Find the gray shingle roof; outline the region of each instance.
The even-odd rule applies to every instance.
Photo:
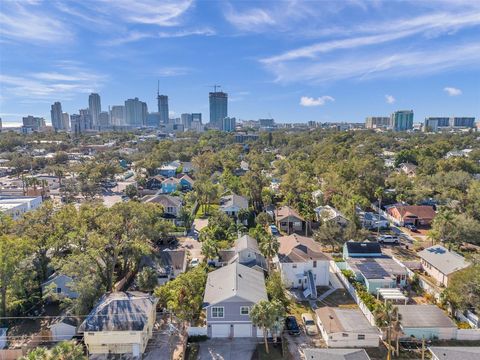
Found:
[[[429,349],[432,354],[439,360],[476,360],[480,359],[480,347],[460,347],[454,346],[456,347],[430,347]]]
[[[364,349],[324,349],[308,348],[304,350],[305,359],[308,360],[370,360],[370,358]]]
[[[257,303],[262,300],[267,300],[267,295],[265,285],[263,272],[261,272],[235,262],[209,273],[206,281],[204,300],[204,307],[205,307],[225,301],[233,297],[237,297],[253,303]]]
[[[241,209],[248,209],[248,201],[245,197],[234,194],[226,196],[225,196],[220,199],[221,206],[219,207],[224,208],[225,208],[233,206],[237,207]]]
[[[418,253],[417,255],[426,261],[444,274],[447,275],[467,267],[470,265],[462,256],[454,252],[448,250],[442,246],[436,245],[425,249]]]
[[[103,296],[85,320],[80,326],[78,332],[121,331],[142,331],[147,323],[149,317],[156,305],[158,300],[151,295],[140,292],[113,292]]]
[[[237,253],[245,249],[250,249],[254,250],[258,252],[259,251],[258,244],[257,240],[254,238],[248,235],[244,235],[240,237],[235,241],[235,250]]]
[[[398,305],[398,310],[401,317],[401,326],[404,328],[447,328],[456,327],[455,323],[439,308],[435,305]]]

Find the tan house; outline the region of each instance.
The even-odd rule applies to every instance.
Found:
[[[436,245],[425,249],[418,253],[418,255],[421,259],[422,269],[437,281],[442,286],[448,286],[448,282],[451,275],[458,271],[467,267],[471,264],[464,260],[464,257],[439,245]]]
[[[140,358],[144,352],[148,342],[152,335],[156,317],[156,305],[158,300],[151,295],[140,292],[113,292],[103,296],[79,328],[79,333],[83,333],[84,337],[84,341],[90,355],[94,355],[98,357],[104,356],[106,357],[112,354],[121,354],[125,357],[130,358]]]
[[[284,206],[277,209],[275,214],[276,222],[277,227],[282,231],[288,234],[291,234],[295,232],[299,233],[303,233],[305,231],[305,227],[306,223],[304,218],[297,213],[294,209],[288,206]]]
[[[436,215],[436,213],[432,206],[424,205],[395,205],[387,208],[387,213],[392,217],[398,225],[403,226],[407,224],[412,224],[416,226],[430,226],[433,220]]]

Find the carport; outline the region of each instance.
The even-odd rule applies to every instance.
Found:
[[[399,300],[404,301],[405,306],[407,303],[408,297],[407,297],[397,288],[379,288],[377,294],[377,299],[379,299],[380,295],[384,300],[385,304],[387,300],[394,300],[398,301]]]

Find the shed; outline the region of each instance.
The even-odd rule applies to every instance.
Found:
[[[51,334],[52,341],[64,341],[72,339],[76,335],[76,331],[78,323],[74,318],[70,317],[63,317],[60,318],[49,326]]]

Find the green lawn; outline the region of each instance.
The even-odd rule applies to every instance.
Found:
[[[210,215],[213,211],[214,212],[219,209],[219,205],[215,204],[211,204],[207,207],[208,209],[208,213],[206,213],[204,212],[204,208],[203,206],[199,206],[195,218],[207,218],[210,212]]]
[[[281,345],[279,344],[274,347],[273,344],[269,344],[269,353],[267,354],[265,350],[265,346],[264,343],[259,343],[261,344],[258,344],[256,349],[252,357],[252,360],[271,360],[286,359],[290,359],[290,356],[287,351],[284,358],[282,355]]]

